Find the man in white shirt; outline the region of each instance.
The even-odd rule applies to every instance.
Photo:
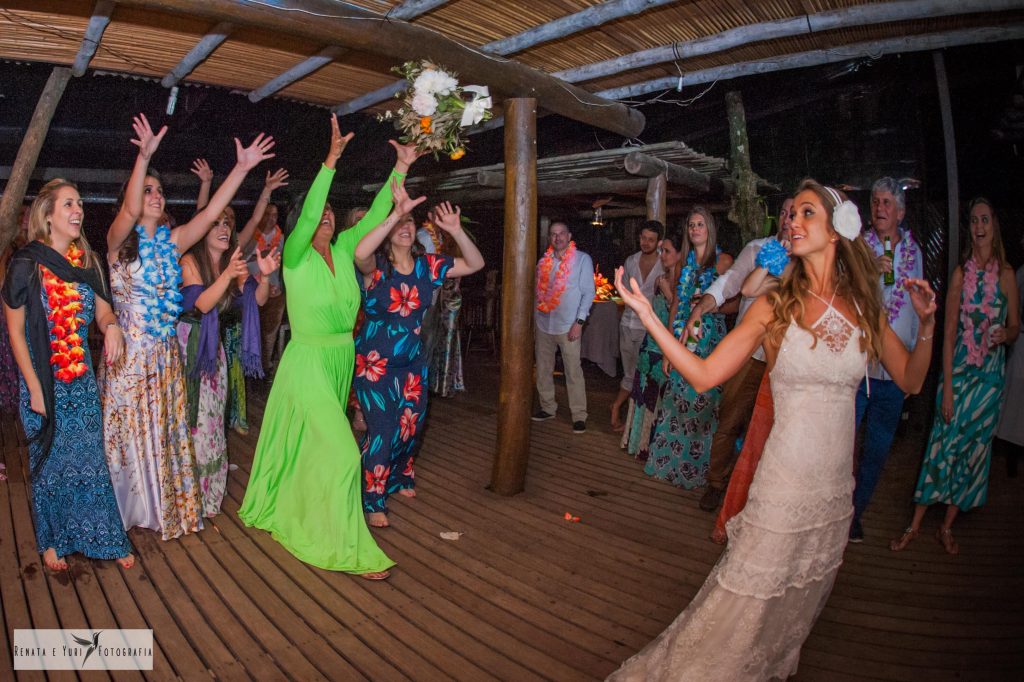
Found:
[[[899,229],[905,215],[905,194],[899,183],[891,177],[883,177],[873,184],[871,198],[871,229],[863,233],[863,237],[876,256],[881,275],[880,284],[890,326],[909,350],[913,350],[918,338],[919,319],[910,302],[904,283],[905,278],[923,278],[923,253],[908,229]],[[856,425],[858,430],[863,419],[865,426],[862,454],[857,468],[854,498],[854,514],[849,536],[850,542],[857,543],[863,540],[861,517],[870,500],[887,458],[900,420],[905,394],[877,362],[870,366],[867,380],[862,382],[856,398]],[[885,239],[890,241],[892,256],[886,255]],[[889,272],[892,278],[892,285],[884,282]]]
[[[639,240],[640,250],[627,258],[624,264],[624,281],[629,282],[633,277],[640,285],[640,291],[649,301],[655,296],[657,279],[664,271],[659,255],[659,244],[664,235],[664,226],[657,220],[648,220],[640,227]],[[646,332],[642,323],[635,312],[627,307],[620,320],[619,337],[620,355],[624,372],[617,397],[611,407],[611,423],[613,431],[620,431],[624,428],[620,418],[620,409],[631,393],[639,352]]]
[[[587,409],[585,384],[580,358],[582,329],[595,297],[594,269],[591,257],[577,249],[565,222],[553,222],[549,228],[549,247],[538,263],[535,290],[535,352],[537,368],[537,388],[540,399],[540,409],[531,417],[535,421],[543,421],[554,418],[557,408],[553,378],[556,350],[561,350],[574,433],[586,432]]]
[[[736,459],[736,442],[750,422],[758,390],[766,369],[766,362],[763,351],[760,346],[742,368],[723,385],[718,428],[712,439],[707,487],[700,501],[700,509],[714,513],[724,497],[728,478]],[[738,295],[746,278],[757,267],[756,258],[762,247],[770,240],[788,240],[793,199],[788,197],[783,203],[779,216],[779,229],[775,236],[752,240],[743,249],[729,270],[710,285],[692,312],[686,327],[696,335],[692,325],[706,313],[714,311],[730,299]],[[755,299],[744,297],[740,302],[737,324],[742,318]]]

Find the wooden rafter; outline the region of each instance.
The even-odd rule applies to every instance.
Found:
[[[189,74],[224,42],[234,29],[234,25],[228,22],[219,23],[191,49],[187,55],[162,79],[161,84],[165,87],[173,87]]]
[[[608,0],[599,4],[549,22],[512,36],[488,43],[479,48],[483,52],[500,56],[516,53],[538,44],[554,40],[596,27],[622,17],[631,16],[648,9],[673,2],[678,0]],[[404,80],[399,80],[372,92],[339,105],[334,110],[340,115],[353,113],[387,100],[404,90],[407,85]]]
[[[518,62],[498,60],[466,47],[434,31],[400,21],[393,21],[362,9],[325,0],[277,0],[273,3],[250,3],[237,0],[123,0],[122,4],[171,12],[183,12],[196,17],[271,30],[325,45],[333,44],[399,60],[430,58],[450,66],[469,82],[490,83],[499,94],[506,96],[531,95],[548,111],[627,137],[635,137],[643,131],[645,120],[643,114],[620,104],[602,99]]]
[[[315,72],[327,64],[337,60],[349,52],[345,49],[335,46],[328,46],[315,55],[296,65],[248,94],[248,98],[251,102],[255,103],[281,90],[295,82]],[[410,20],[449,2],[449,0],[407,0],[388,12],[386,17],[398,20]]]
[[[114,7],[114,2],[107,0],[98,0],[88,24],[80,47],[73,64],[71,71],[72,76],[78,77],[84,74],[98,47],[103,34],[110,20]]]

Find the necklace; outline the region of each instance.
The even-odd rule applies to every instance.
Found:
[[[545,313],[550,313],[558,307],[562,295],[566,287],[568,277],[576,252],[575,242],[571,241],[562,258],[555,276],[554,286],[550,288],[550,276],[553,268],[554,254],[553,247],[549,246],[538,265],[537,278],[537,309]]]
[[[973,256],[964,265],[964,277],[959,320],[963,328],[963,341],[967,351],[966,361],[973,366],[982,367],[989,350],[986,340],[988,331],[997,318],[997,312],[994,306],[996,299],[1000,265],[998,259],[990,257],[980,273],[978,263]],[[980,300],[976,301],[980,292]],[[981,284],[979,288],[979,273]]]
[[[87,372],[83,342],[79,329],[85,327],[86,321],[77,315],[83,310],[82,297],[76,283],[64,282],[48,269],[41,266],[42,279],[50,313],[47,318],[52,324],[50,329],[51,351],[50,363],[54,368],[54,377],[65,383],[70,383]],[[64,257],[75,267],[81,267],[84,252],[72,243]]]
[[[145,333],[163,339],[175,336],[177,320],[182,311],[181,278],[181,270],[176,246],[170,238],[170,228],[166,225],[158,226],[153,237],[148,237],[142,224],[135,227],[139,240],[139,253],[140,270],[138,280],[133,284],[138,294],[138,299],[145,309],[143,316],[142,328]]]
[[[894,284],[884,295],[889,325],[893,324],[909,300],[905,282],[914,275],[917,262],[920,257],[920,250],[910,231],[900,230],[899,239],[893,251]],[[877,255],[883,254],[884,247],[873,229],[865,233],[864,238],[867,243]]]

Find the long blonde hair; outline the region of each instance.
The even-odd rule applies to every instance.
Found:
[[[824,186],[812,179],[804,179],[794,196],[808,190],[815,193],[825,209],[829,228],[837,238],[835,269],[836,295],[853,304],[858,326],[861,331],[861,350],[867,353],[871,361],[880,359],[882,352],[883,330],[883,309],[878,270],[874,255],[862,238],[848,239],[835,231],[832,216],[837,203]],[[767,328],[767,338],[772,345],[779,346],[787,328],[794,320],[802,329],[812,332],[805,318],[805,300],[811,284],[802,259],[795,257],[793,270],[784,277],[778,289],[769,295],[774,315]]]
[[[986,197],[980,196],[969,202],[967,216],[969,234],[970,232],[970,216],[976,206],[983,205],[988,207],[991,215],[993,231],[992,248],[992,256],[995,257],[1000,267],[1000,271],[1009,266],[1001,236],[1001,229],[998,216],[992,203]],[[969,239],[960,264],[962,266],[973,257],[973,239]]]
[[[27,235],[29,241],[37,240],[52,246],[51,227],[48,217],[53,213],[56,207],[57,194],[61,188],[68,187],[78,192],[77,184],[62,178],[55,178],[46,183],[39,191],[29,210],[29,219]],[[91,248],[83,231],[72,243],[84,252],[83,261],[83,267],[96,269],[102,279],[102,272],[99,259]]]

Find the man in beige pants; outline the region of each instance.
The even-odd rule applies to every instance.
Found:
[[[590,255],[577,250],[567,226],[564,222],[553,222],[549,229],[549,247],[538,263],[536,284],[535,331],[535,353],[537,369],[537,388],[540,399],[540,409],[531,417],[535,421],[543,421],[554,418],[557,408],[553,378],[556,349],[561,351],[566,380],[574,433],[585,433],[587,419],[586,392],[580,357],[582,329],[595,297],[594,270]]]

